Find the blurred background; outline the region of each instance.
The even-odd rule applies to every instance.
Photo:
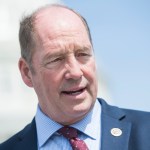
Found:
[[[120,0],[94,1],[82,0],[83,1],[75,0],[77,1],[65,0],[25,0],[27,1],[19,0],[0,0],[0,143],[8,138],[13,134],[22,129],[25,125],[31,121],[36,111],[37,103],[37,98],[33,89],[26,86],[22,80],[18,68],[18,60],[20,56],[20,50],[18,40],[19,21],[23,14],[27,14],[30,13],[39,6],[49,3],[54,3],[54,2],[66,4],[77,11],[85,17],[89,24],[91,31],[93,40],[95,55],[97,63],[99,82],[99,91],[98,96],[103,98],[111,104],[121,107],[141,110],[150,111],[150,36],[150,0],[128,0],[124,1]]]

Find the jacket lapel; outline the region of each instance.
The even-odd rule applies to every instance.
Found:
[[[102,132],[101,150],[128,150],[129,139],[130,135],[131,128],[131,124],[130,122],[126,122],[124,121],[125,115],[125,113],[120,109],[116,107],[108,105],[104,100],[100,99],[99,99],[102,106],[102,112],[101,116],[102,126]]]
[[[37,136],[36,129],[35,120],[33,119],[32,123],[27,126],[23,131],[24,132],[21,132],[18,136],[18,143],[16,145],[15,150],[37,150]]]

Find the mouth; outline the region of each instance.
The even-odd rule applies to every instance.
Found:
[[[62,94],[74,96],[78,95],[84,92],[86,88],[83,88],[75,90],[62,91]]]

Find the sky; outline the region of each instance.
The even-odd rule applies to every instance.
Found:
[[[91,30],[96,58],[99,71],[106,83],[112,99],[113,103],[121,107],[143,110],[150,111],[150,52],[150,0],[124,0],[111,0],[103,1],[105,0],[89,1],[78,1],[80,0],[73,1],[67,0],[63,0],[64,3],[69,6],[76,10],[84,16],[87,20],[89,24]]]

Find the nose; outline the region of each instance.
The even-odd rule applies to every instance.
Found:
[[[69,61],[67,61],[69,62],[65,64],[66,71],[65,78],[68,79],[72,79],[76,80],[80,79],[83,75],[83,73],[81,69],[81,65],[75,57],[71,57]]]

